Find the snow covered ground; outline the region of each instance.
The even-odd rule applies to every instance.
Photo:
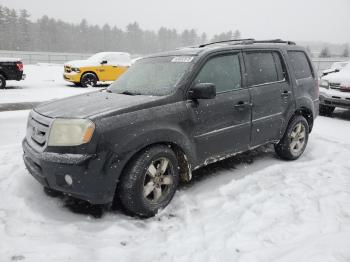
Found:
[[[334,118],[318,117],[305,154],[298,161],[287,162],[277,159],[270,148],[262,149],[209,166],[196,172],[194,182],[181,186],[171,204],[154,218],[143,220],[128,217],[117,211],[105,211],[100,218],[93,218],[101,211],[96,207],[83,206],[66,199],[47,197],[41,187],[27,172],[22,161],[21,140],[24,136],[28,111],[0,112],[0,261],[132,261],[189,261],[194,262],[214,261],[269,262],[274,261],[341,262],[350,261],[350,111],[337,111]]]
[[[154,218],[144,220],[127,217],[119,211],[107,211],[100,208],[61,198],[50,198],[44,194],[42,188],[27,172],[22,161],[21,141],[25,134],[26,118],[29,111],[0,112],[0,262],[13,261],[141,261],[214,261],[269,262],[274,261],[341,262],[350,260],[350,111],[337,110],[333,118],[318,117],[305,154],[298,161],[286,162],[276,158],[271,148],[260,149],[198,170],[193,181],[180,187],[171,204]],[[0,103],[11,103],[43,101],[97,90],[93,88],[86,89],[74,87],[62,79],[62,66],[49,64],[25,65],[26,81],[8,83],[8,89],[0,90]]]
[[[37,64],[33,65],[24,65],[24,72],[27,76],[25,80],[21,81],[7,81],[7,89],[0,89],[0,103],[38,102],[43,101],[75,95],[96,90],[96,88],[79,88],[68,82],[63,79],[63,65],[51,64]]]

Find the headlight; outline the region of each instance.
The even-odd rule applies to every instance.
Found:
[[[80,69],[78,68],[71,68],[72,73],[73,72],[80,73]]]
[[[50,146],[75,146],[87,143],[91,140],[95,128],[95,124],[89,120],[85,119],[55,119],[51,127],[49,135],[48,144]]]
[[[327,88],[328,90],[329,86],[329,82],[326,80],[321,80],[320,84],[318,85],[323,88]]]

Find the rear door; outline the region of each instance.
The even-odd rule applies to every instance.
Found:
[[[289,110],[294,106],[293,101],[292,86],[291,86],[282,54],[278,51],[255,50],[245,52],[245,58],[247,70],[247,80],[252,100],[252,121],[251,144],[252,147],[257,146],[272,141],[280,140],[281,135],[282,125],[283,125]]]
[[[318,99],[318,84],[317,75],[312,66],[312,64],[305,52],[301,51],[288,51],[288,55],[290,63],[293,69],[296,82],[295,94],[296,98],[308,97],[314,100]]]
[[[213,99],[193,101],[188,101],[188,107],[193,118],[193,135],[200,161],[204,161],[214,157],[224,157],[228,154],[248,149],[250,140],[251,115],[250,98],[249,91],[243,87],[242,74],[242,57],[241,53],[226,53],[224,54],[216,55],[209,58],[205,63],[194,80],[193,85],[197,83],[211,83],[215,84],[217,91],[217,96]]]

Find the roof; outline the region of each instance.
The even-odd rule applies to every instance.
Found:
[[[186,47],[171,51],[153,54],[146,57],[174,56],[196,56],[204,54],[209,52],[225,50],[240,49],[247,49],[256,48],[269,49],[279,47],[277,48],[294,49],[301,49],[301,47],[297,46],[294,42],[290,41],[284,41],[280,39],[266,40],[244,39],[239,39],[235,40],[228,40],[208,43],[190,47]]]

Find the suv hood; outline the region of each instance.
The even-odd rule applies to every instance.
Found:
[[[98,63],[98,62],[90,60],[73,60],[75,61],[70,61],[65,64],[65,66],[76,67],[76,68],[85,67],[89,67],[100,66],[102,65]]]
[[[53,118],[90,118],[104,113],[119,114],[147,108],[154,104],[153,102],[162,99],[162,97],[154,96],[146,96],[140,95],[134,96],[99,91],[85,94],[57,100],[42,104],[34,108],[35,111],[45,116]]]
[[[343,85],[350,85],[350,70],[343,70],[341,71],[336,73],[332,73],[323,77],[322,76],[322,80],[326,80],[331,83],[337,83]]]

